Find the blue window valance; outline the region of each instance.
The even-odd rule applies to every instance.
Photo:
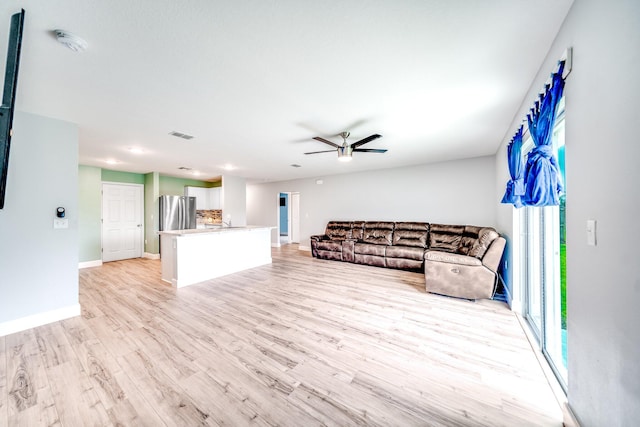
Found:
[[[553,154],[552,136],[558,105],[563,93],[564,83],[563,75],[564,61],[561,61],[557,72],[552,75],[552,83],[545,87],[545,93],[540,95],[540,99],[535,104],[527,118],[529,131],[535,146],[528,154],[524,174],[525,193],[522,197],[522,203],[527,206],[552,206],[559,205],[559,198],[564,190],[561,175],[556,158]]]

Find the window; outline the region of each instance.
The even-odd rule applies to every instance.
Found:
[[[520,266],[519,278],[523,295],[523,314],[537,338],[541,349],[565,390],[567,382],[566,334],[566,249],[565,214],[566,196],[562,195],[559,206],[537,207],[525,207],[516,210],[515,222],[520,242],[516,260]],[[565,167],[564,163],[565,141],[564,97],[560,102],[552,140],[554,153],[559,165],[563,181],[565,183]],[[529,134],[525,134],[522,151],[526,162],[526,155],[534,145]]]

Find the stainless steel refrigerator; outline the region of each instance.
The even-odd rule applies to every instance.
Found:
[[[164,231],[173,230],[192,229],[196,228],[196,197],[162,195],[159,200],[160,210],[159,230]]]

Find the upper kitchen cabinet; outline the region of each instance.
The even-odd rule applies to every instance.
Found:
[[[210,209],[219,210],[221,209],[221,187],[215,187],[209,189],[210,203]]]
[[[208,206],[209,206],[208,193],[206,188],[189,186],[185,186],[185,195],[191,197],[196,197],[196,210],[204,210],[209,209]]]
[[[196,210],[213,210],[220,209],[221,204],[220,201],[220,187],[210,188],[197,187],[189,186],[185,186],[185,196],[196,197]]]

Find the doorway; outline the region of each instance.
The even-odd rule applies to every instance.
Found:
[[[281,243],[285,242],[288,243],[289,237],[289,193],[280,193],[279,198],[279,238]]]
[[[143,184],[102,183],[102,261],[106,262],[141,257],[143,245],[144,227]]]
[[[566,295],[567,282],[566,277],[566,195],[560,195],[559,206],[534,207],[528,206],[514,211],[515,230],[519,235],[520,244],[516,249],[521,266],[519,277],[524,296],[523,313],[537,340],[541,350],[565,391],[568,380]],[[558,112],[552,135],[552,146],[554,156],[557,160],[562,180],[565,183],[565,132],[564,97],[558,105]],[[530,136],[523,143],[523,154],[534,146]]]
[[[278,246],[284,244],[299,243],[299,232],[300,228],[299,223],[299,206],[300,194],[296,192],[280,192],[278,196]]]

